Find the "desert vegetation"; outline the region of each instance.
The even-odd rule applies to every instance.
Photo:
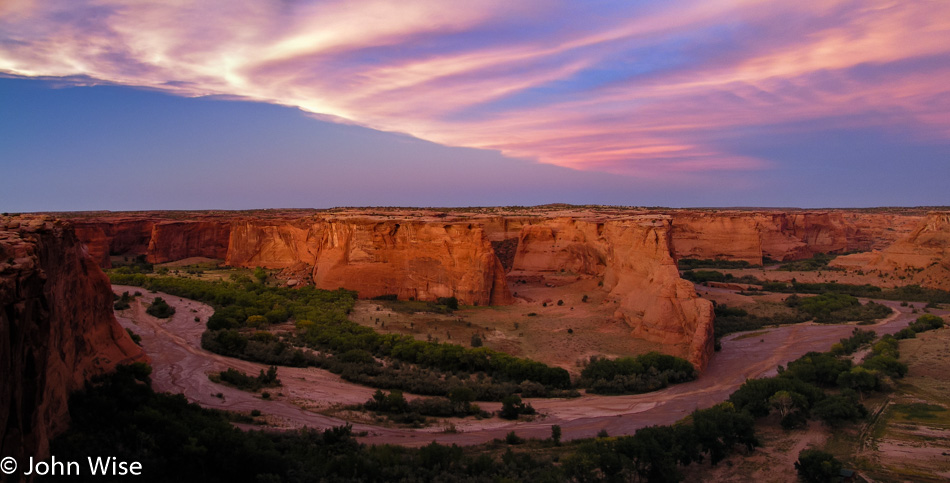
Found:
[[[120,296],[114,293],[113,296],[114,302],[113,309],[118,311],[123,310],[129,309],[131,307],[130,303],[134,298],[126,291]]]
[[[278,378],[276,366],[272,366],[265,372],[263,368],[257,376],[250,376],[244,372],[229,368],[227,370],[210,374],[208,378],[214,382],[226,384],[246,391],[255,392],[265,388],[280,387],[282,384]]]
[[[682,273],[682,277],[695,283],[716,282],[744,283],[761,287],[761,291],[769,292],[803,294],[824,294],[829,293],[850,295],[856,297],[915,302],[921,302],[932,304],[950,303],[950,291],[923,287],[917,284],[911,284],[890,288],[883,288],[869,284],[862,285],[833,282],[824,282],[806,283],[793,280],[789,282],[775,281],[766,281],[751,275],[736,276],[731,274],[713,270],[689,270]]]
[[[388,393],[378,389],[372,397],[363,404],[357,406],[353,409],[368,411],[383,415],[393,422],[419,427],[424,425],[428,422],[426,417],[445,418],[455,418],[473,416],[480,418],[484,418],[492,416],[488,412],[484,411],[475,403],[475,392],[469,388],[460,385],[450,391],[448,397],[439,397],[419,398],[407,400],[399,390]]]
[[[175,308],[169,306],[167,302],[160,297],[156,297],[146,310],[146,313],[157,318],[168,318],[175,314]]]
[[[644,428],[631,436],[597,438],[565,443],[552,428],[552,437],[544,440],[520,438],[514,431],[504,439],[473,447],[444,446],[434,442],[419,449],[388,445],[368,446],[357,442],[349,425],[321,431],[307,429],[282,432],[243,432],[230,424],[243,416],[202,408],[178,395],[155,393],[149,385],[148,366],[141,365],[120,367],[115,374],[97,378],[70,400],[73,422],[69,430],[53,442],[52,451],[65,458],[81,458],[92,452],[140,462],[150,470],[142,475],[143,481],[243,481],[249,474],[265,481],[417,481],[456,480],[489,481],[497,480],[582,481],[640,478],[649,481],[678,481],[681,477],[678,466],[708,459],[717,462],[736,447],[751,449],[756,445],[752,417],[727,403],[695,412],[680,425]],[[398,397],[379,393],[383,405],[402,405]],[[375,395],[371,404],[379,404]]]
[[[891,315],[892,311],[887,306],[870,301],[862,305],[857,298],[849,295],[831,292],[815,296],[801,296],[793,294],[785,298],[783,305],[787,309],[773,311],[768,315],[755,314],[744,308],[734,307],[724,304],[717,304],[715,308],[716,321],[714,329],[717,338],[736,332],[757,330],[767,326],[776,326],[799,323],[811,320],[819,323],[834,324],[853,322],[867,324]]]
[[[201,341],[204,348],[223,355],[274,365],[322,367],[340,375],[346,380],[383,389],[446,397],[458,386],[470,388],[479,400],[501,401],[514,393],[530,397],[562,397],[579,395],[566,370],[483,347],[469,348],[454,344],[420,341],[406,335],[382,334],[348,320],[347,315],[355,302],[356,293],[347,290],[328,291],[307,287],[296,289],[269,286],[248,277],[236,276],[230,281],[207,281],[176,277],[158,277],[141,274],[112,273],[113,283],[135,285],[208,303],[216,308],[209,320]],[[580,386],[608,394],[649,391],[693,379],[693,367],[682,359],[654,354],[644,356],[637,371],[618,374],[609,378],[591,377],[582,380]],[[420,304],[454,310],[458,301],[448,298],[433,302],[383,300],[396,306],[414,308]],[[281,324],[294,321],[293,328]]]
[[[664,388],[672,384],[695,380],[696,374],[694,367],[685,360],[655,352],[639,355],[641,356],[612,359],[593,357],[582,371],[581,378],[581,385],[588,388],[588,392],[603,394],[624,394],[648,392]]]
[[[778,270],[785,271],[808,271],[831,270],[841,270],[839,269],[829,267],[828,264],[838,256],[833,254],[818,253],[810,258],[783,263],[778,268]]]

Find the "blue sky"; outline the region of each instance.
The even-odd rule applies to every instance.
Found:
[[[558,202],[656,206],[773,206],[832,207],[950,205],[945,180],[950,179],[950,49],[950,4],[943,2],[807,1],[790,4],[757,1],[653,2],[482,2],[447,11],[437,2],[410,0],[396,9],[386,2],[298,2],[277,8],[261,2],[123,2],[118,0],[34,2],[15,0],[0,7],[0,207],[3,211],[275,208],[279,207],[520,205]]]

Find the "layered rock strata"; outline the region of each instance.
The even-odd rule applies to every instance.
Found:
[[[906,237],[879,251],[855,254],[837,258],[829,264],[834,267],[858,270],[874,273],[897,275],[906,283],[916,283],[925,287],[950,290],[950,212],[933,212],[928,215],[913,232]]]
[[[709,301],[699,298],[691,283],[680,278],[672,253],[671,219],[664,216],[642,216],[616,220],[577,220],[566,217],[550,220],[523,227],[511,275],[524,276],[564,273],[600,278],[608,295],[608,303],[619,302],[615,316],[625,321],[632,329],[632,336],[667,345],[670,351],[685,357],[700,369],[705,367],[713,351],[713,308]]]
[[[164,222],[154,224],[146,253],[146,259],[151,263],[162,263],[194,257],[201,257],[217,259],[223,259],[227,256],[229,247],[231,223],[226,221],[215,222],[209,221],[195,221],[193,222]]]
[[[68,395],[81,387],[90,377],[112,370],[116,365],[146,360],[144,353],[118,324],[112,310],[112,291],[107,278],[76,237],[71,227],[47,217],[21,217],[0,217],[0,427],[3,435],[0,441],[0,454],[24,461],[26,456],[43,457],[48,454],[49,439],[64,429],[68,422]]]
[[[919,216],[871,213],[856,213],[840,211],[820,212],[681,211],[673,213],[673,241],[677,258],[743,260],[755,265],[762,264],[765,258],[781,261],[808,258],[818,253],[841,253],[870,250],[887,246],[912,230]]]
[[[147,219],[136,219],[131,218],[104,221],[92,220],[77,220],[73,222],[77,236],[87,246],[89,254],[102,268],[111,268],[111,255],[129,254],[134,256],[146,255],[152,236],[154,221]]]
[[[425,222],[404,220],[388,221],[369,219],[321,219],[286,223],[243,221],[232,226],[230,247],[226,261],[229,265],[245,267],[290,268],[302,262],[312,268],[311,279],[318,288],[329,289],[344,288],[358,290],[360,297],[369,298],[384,295],[396,295],[401,299],[434,300],[440,297],[455,297],[465,305],[497,305],[511,303],[512,298],[508,289],[504,271],[482,227],[466,223]]]

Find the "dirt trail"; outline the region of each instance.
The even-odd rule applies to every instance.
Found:
[[[799,357],[809,351],[823,351],[855,329],[852,325],[800,324],[770,329],[758,337],[739,338],[743,334],[734,334],[722,339],[722,350],[713,356],[707,369],[697,380],[647,394],[623,396],[587,396],[571,399],[531,399],[530,403],[544,416],[529,422],[510,422],[497,419],[455,421],[458,433],[443,433],[439,427],[420,429],[395,429],[363,424],[352,424],[355,432],[367,432],[360,440],[371,443],[392,443],[419,447],[434,440],[442,443],[475,444],[502,437],[513,430],[523,437],[549,437],[552,424],[561,425],[564,440],[594,436],[602,429],[613,435],[630,434],[644,426],[673,423],[695,410],[711,406],[724,400],[748,378],[775,375],[777,367]],[[144,295],[134,302],[132,308],[117,315],[121,324],[142,336],[142,343],[153,362],[153,386],[157,390],[184,394],[188,399],[206,407],[241,411],[260,410],[279,427],[292,428],[306,426],[321,428],[341,425],[346,422],[303,408],[324,409],[336,404],[352,404],[366,401],[375,390],[346,382],[330,372],[318,369],[280,368],[279,376],[285,386],[270,392],[280,392],[274,399],[264,400],[258,395],[215,384],[206,375],[230,367],[255,375],[264,365],[220,356],[200,349],[200,337],[213,308],[195,301],[160,293],[151,294],[139,288],[116,285],[113,291],[141,291]],[[897,302],[880,301],[895,310],[895,315],[875,325],[865,326],[881,333],[894,333],[919,316]],[[150,303],[155,296],[161,296],[176,309],[176,314],[168,321],[145,315],[143,300]],[[497,403],[481,403],[488,410],[497,409]]]

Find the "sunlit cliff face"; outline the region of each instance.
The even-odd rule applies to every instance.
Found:
[[[298,2],[222,1],[16,0],[0,3],[0,74],[65,77],[71,82],[142,86],[187,96],[215,95],[249,99],[297,107],[322,118],[408,134],[443,144],[496,149],[507,155],[575,168],[664,178],[692,172],[768,169],[769,161],[732,152],[722,140],[741,135],[748,127],[802,125],[801,129],[898,128],[921,138],[946,141],[950,134],[948,91],[950,75],[950,3],[940,0],[905,1],[865,0],[619,2],[536,2],[346,1]]]

